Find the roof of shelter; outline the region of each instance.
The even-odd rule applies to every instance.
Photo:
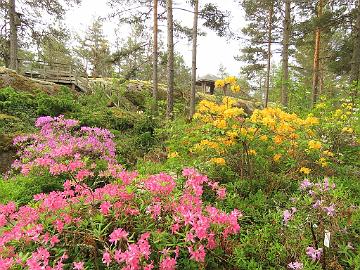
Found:
[[[217,76],[209,74],[205,74],[207,75],[202,76],[197,79],[197,82],[201,82],[205,81],[210,82],[216,82],[214,81],[221,79],[217,77]]]

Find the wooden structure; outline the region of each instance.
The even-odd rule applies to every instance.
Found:
[[[20,74],[34,79],[46,81],[58,84],[67,86],[77,91],[86,92],[88,91],[88,77],[85,71],[82,71],[74,66],[70,64],[54,63],[49,63],[38,61],[19,60],[19,64],[18,65]]]
[[[201,86],[203,94],[204,93],[205,93],[213,95],[215,90],[215,81],[218,80],[219,80],[219,78],[213,75],[208,74],[204,76],[198,78],[196,82],[196,85]]]

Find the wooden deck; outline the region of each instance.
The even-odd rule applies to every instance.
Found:
[[[63,64],[59,63],[47,63],[39,61],[33,61],[19,60],[19,70],[22,75],[38,80],[42,80],[54,83],[68,86],[75,90],[83,92],[88,92],[88,79],[84,71],[82,71],[72,65]]]

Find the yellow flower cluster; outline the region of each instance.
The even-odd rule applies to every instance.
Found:
[[[168,158],[174,158],[179,157],[179,153],[177,152],[172,152],[168,154]]]
[[[320,149],[322,145],[321,142],[314,140],[310,140],[308,143],[308,147],[309,149],[318,150]]]
[[[215,81],[215,87],[218,88],[223,88],[228,85],[230,85],[230,87],[231,91],[235,93],[240,92],[241,88],[240,87],[237,83],[237,78],[234,76],[229,76],[222,80],[219,80]]]
[[[210,161],[215,164],[219,165],[223,165],[222,166],[226,164],[226,162],[224,158],[211,158],[211,159]]]
[[[309,174],[317,168],[327,167],[334,154],[326,149],[315,133],[320,120],[312,115],[302,118],[295,114],[285,112],[279,108],[274,108],[256,109],[250,117],[246,118],[243,109],[236,107],[237,101],[235,98],[225,97],[220,104],[212,101],[204,100],[199,103],[195,117],[200,122],[196,122],[198,130],[202,130],[208,139],[201,140],[189,151],[195,151],[199,154],[202,153],[207,160],[214,164],[223,165],[226,163],[224,155],[231,154],[234,149],[248,156],[252,162],[266,158],[269,162],[278,166],[289,166],[285,164],[291,164],[292,168],[301,173],[305,174]],[[311,169],[304,167],[299,164],[310,164],[315,168]],[[225,82],[231,82],[232,78]],[[254,158],[258,156],[261,158]]]
[[[222,100],[222,104],[218,104],[215,102],[204,100],[201,101],[198,106],[197,113],[195,113],[194,118],[200,120],[205,123],[212,123],[216,127],[222,129],[227,128],[227,120],[236,118],[245,114],[243,109],[234,106],[236,103],[236,99],[230,97],[226,97]]]
[[[311,170],[310,168],[305,167],[301,167],[299,171],[304,174],[306,175],[310,174]]]

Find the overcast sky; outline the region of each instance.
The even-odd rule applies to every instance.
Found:
[[[236,41],[226,41],[225,38],[221,38],[211,31],[204,28],[200,28],[208,34],[204,37],[199,37],[198,46],[198,75],[212,74],[217,75],[221,63],[225,66],[228,72],[233,75],[238,75],[242,64],[234,60],[234,56],[238,54],[242,42]],[[89,24],[90,25],[94,18],[99,17],[106,17],[111,9],[106,5],[107,0],[82,0],[82,5],[78,7],[70,9],[67,15],[66,20],[68,25],[73,32],[84,32]],[[237,32],[243,27],[245,22],[243,12],[239,5],[235,4],[233,0],[212,0],[211,3],[216,3],[222,9],[226,9],[231,11],[231,28]],[[191,66],[191,44],[186,40],[179,40],[175,46],[175,50],[183,55],[186,62],[189,67]],[[173,17],[188,26],[192,28],[192,14],[182,11],[176,11]],[[114,34],[115,22],[108,22],[104,24],[104,32],[110,41],[114,40]],[[175,0],[175,5],[180,6],[184,0]],[[199,3],[204,4],[210,1],[204,0]],[[166,44],[166,38],[163,43]]]

